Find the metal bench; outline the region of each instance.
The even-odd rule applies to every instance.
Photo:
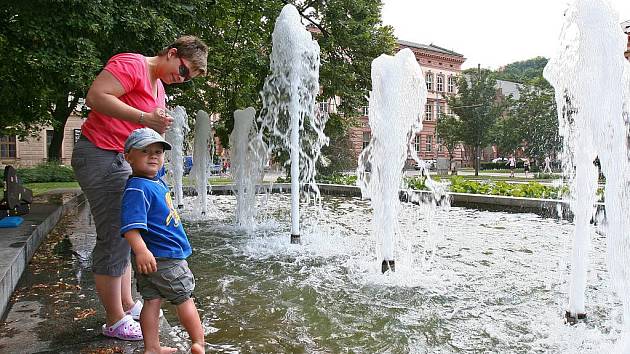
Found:
[[[6,166],[4,171],[3,188],[3,197],[0,201],[0,218],[5,216],[24,215],[30,212],[30,205],[32,202],[32,191],[29,189],[22,186],[19,182],[15,168],[11,166]]]

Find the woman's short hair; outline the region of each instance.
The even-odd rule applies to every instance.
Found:
[[[200,76],[205,76],[207,73],[207,66],[208,46],[200,39],[191,35],[186,35],[179,38],[158,53],[161,56],[166,55],[171,48],[177,49],[177,55],[182,58],[189,60],[192,67],[190,68],[192,72],[198,72]]]

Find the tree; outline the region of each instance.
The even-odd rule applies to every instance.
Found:
[[[548,59],[540,56],[528,60],[513,62],[496,71],[496,79],[522,83],[526,83],[542,78],[542,72],[548,61]]]
[[[443,146],[447,149],[449,156],[450,166],[452,166],[452,162],[454,155],[455,150],[462,140],[461,135],[461,123],[457,117],[453,115],[442,114],[437,121],[436,130],[437,135],[442,141]]]
[[[523,144],[523,126],[520,118],[510,114],[498,118],[495,124],[491,129],[492,142],[495,144],[499,152],[502,156],[506,156],[508,152],[510,155]]]
[[[504,109],[504,104],[496,100],[495,80],[490,71],[485,69],[481,70],[470,69],[463,72],[457,82],[458,90],[456,95],[447,98],[448,104],[452,111],[459,117],[461,124],[461,139],[464,144],[474,147],[475,151],[475,175],[478,175],[479,170],[480,150],[492,141],[490,131],[495,122]]]
[[[2,119],[0,135],[18,135],[21,139],[34,134],[44,126],[51,125],[54,131],[48,155],[48,161],[58,161],[63,140],[63,130],[67,119],[71,113],[79,108],[80,99],[84,97],[89,86],[110,56],[120,51],[131,51],[151,55],[182,33],[186,32],[187,27],[181,24],[193,23],[195,19],[194,10],[206,3],[202,1],[190,1],[186,6],[166,1],[143,2],[106,0],[95,2],[88,0],[61,0],[52,2],[43,0],[9,1],[0,10],[0,49],[5,53],[0,69],[0,79],[4,83],[0,88],[0,115]]]
[[[548,82],[542,78],[531,81],[531,84],[523,86],[520,90],[520,96],[519,100],[515,101],[510,108],[511,114],[519,123],[521,127],[520,131],[521,141],[525,141],[524,148],[526,154],[534,159],[539,164],[543,162],[546,156],[551,156],[561,149],[561,141],[558,124],[556,102],[554,96],[554,90]]]

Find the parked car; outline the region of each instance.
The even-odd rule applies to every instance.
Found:
[[[193,161],[192,156],[184,156],[183,171],[184,175],[186,175],[190,174],[193,165]],[[221,165],[219,164],[214,164],[210,163],[208,166],[208,171],[212,174],[219,174],[221,171]]]
[[[190,172],[193,164],[192,157],[193,156],[184,156],[183,167],[183,173],[184,175],[188,175]]]
[[[430,170],[435,170],[436,168],[436,160],[420,160],[423,161],[426,167]],[[421,167],[420,163],[416,163],[415,168],[416,170],[420,170],[421,168]]]
[[[209,167],[209,172],[212,174],[218,174],[220,173],[222,168],[221,165],[222,164],[210,164]]]
[[[492,160],[492,163],[499,163],[503,162],[506,163],[508,162],[508,158],[500,157],[498,158],[496,158]]]

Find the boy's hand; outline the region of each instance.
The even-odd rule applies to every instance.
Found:
[[[148,274],[157,271],[157,266],[156,261],[152,253],[148,250],[139,254],[135,254],[137,269],[142,274]]]

